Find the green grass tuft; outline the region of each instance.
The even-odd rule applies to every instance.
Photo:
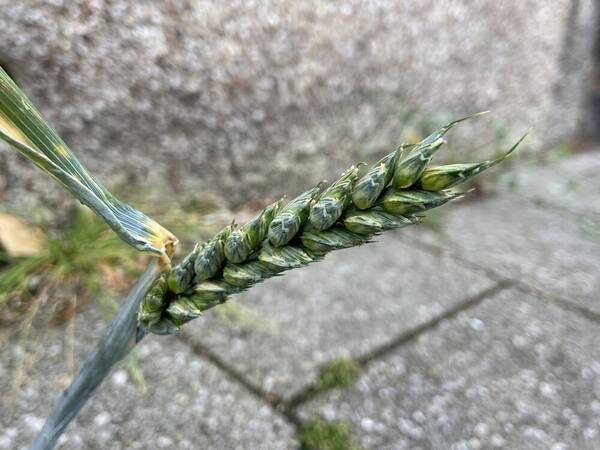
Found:
[[[320,419],[316,419],[308,422],[299,429],[296,436],[300,444],[301,450],[359,450],[360,448],[357,444],[352,441],[349,424],[341,422],[327,422]]]
[[[98,219],[87,209],[77,207],[67,230],[57,235],[47,233],[46,243],[38,255],[30,257],[11,258],[6,255],[2,258],[5,265],[0,277],[0,312],[11,298],[18,298],[25,307],[30,299],[45,286],[60,286],[68,282],[80,287],[87,296],[93,298],[105,296],[107,285],[102,268],[113,270],[114,266],[121,268],[124,276],[131,277],[136,276],[140,270],[136,262],[139,257],[138,253],[126,246]],[[99,309],[102,314],[104,308],[100,305]]]
[[[352,385],[360,373],[360,367],[357,362],[349,358],[338,357],[321,368],[319,375],[315,384],[315,390],[319,392],[331,389],[348,387]]]

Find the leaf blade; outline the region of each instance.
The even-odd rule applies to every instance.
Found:
[[[4,70],[0,66],[0,138],[10,145],[62,185],[81,202],[94,211],[124,241],[138,250],[160,255],[170,254],[177,241],[175,236],[155,221],[129,205],[119,200],[98,181],[91,174],[71,151],[52,126],[44,119],[40,113]]]

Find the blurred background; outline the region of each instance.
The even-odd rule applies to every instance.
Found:
[[[117,194],[179,235],[184,253],[235,217],[240,223],[273,198],[296,194],[324,179],[333,179],[356,161],[373,162],[403,142],[416,142],[447,121],[487,109],[491,114],[459,124],[436,162],[484,161],[509,147],[526,131],[528,138],[509,162],[481,177],[466,200],[432,212],[423,225],[381,237],[381,243],[332,254],[323,262],[260,285],[190,324],[180,337],[151,337],[109,378],[59,443],[62,449],[148,448],[461,449],[497,448],[588,449],[600,448],[600,277],[600,57],[599,4],[593,0],[421,1],[124,1],[0,0],[0,63],[51,123],[84,164]],[[13,150],[0,145],[0,448],[27,448],[51,406],[145,264],[64,191]]]

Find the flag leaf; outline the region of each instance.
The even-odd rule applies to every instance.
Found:
[[[161,255],[169,255],[178,241],[175,236],[151,218],[118,199],[105,188],[82,164],[58,135],[54,128],[46,121],[21,90],[1,67],[0,69],[0,138],[9,144],[62,185],[82,203],[86,205],[105,221],[122,240],[139,250]]]

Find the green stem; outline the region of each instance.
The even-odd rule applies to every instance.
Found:
[[[137,326],[137,310],[139,304],[154,281],[161,274],[161,268],[157,258],[151,258],[145,270],[130,291],[126,299],[99,341],[94,351],[90,353],[71,384],[57,400],[42,429],[33,442],[31,450],[51,450],[68,425],[75,417],[96,389],[109,373],[115,364],[128,354],[131,350],[144,336],[144,332],[139,330]]]

